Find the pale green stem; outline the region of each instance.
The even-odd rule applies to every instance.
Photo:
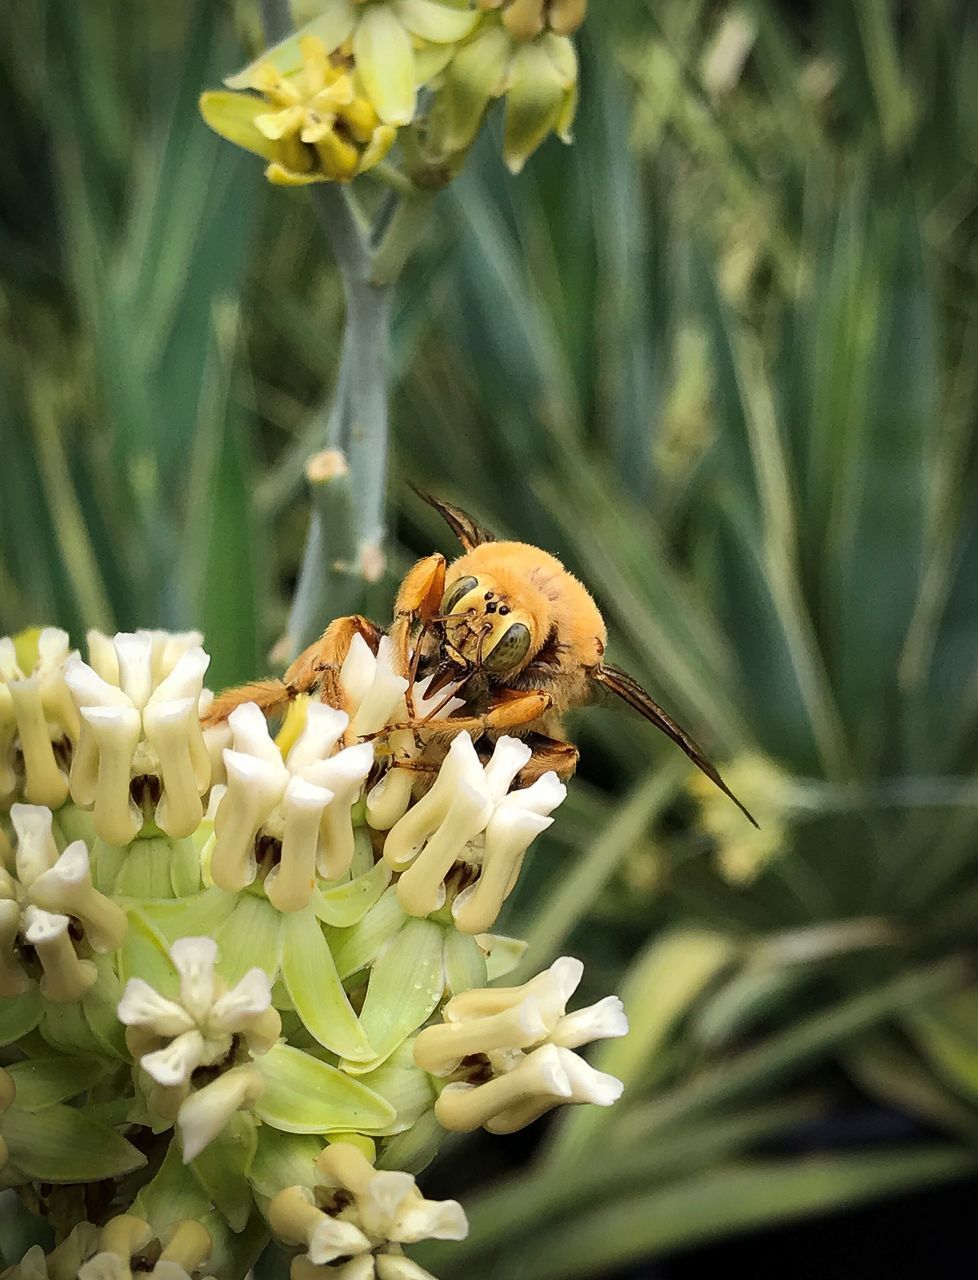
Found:
[[[388,400],[390,330],[394,284],[421,235],[430,199],[392,169],[387,179],[399,192],[393,211],[383,208],[374,228],[368,226],[350,189],[330,184],[317,185],[310,194],[342,276],[346,305],[345,330],[335,399],[322,446],[341,451],[348,471],[325,482],[312,480],[312,513],[301,567],[288,625],[289,648],[293,657],[317,638],[329,618],[362,609],[365,586],[383,575],[389,421]],[[262,0],[262,13],[268,40],[283,38],[292,25],[287,0]]]

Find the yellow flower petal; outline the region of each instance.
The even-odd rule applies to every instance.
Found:
[[[277,162],[273,162],[265,169],[265,177],[271,184],[291,187],[308,185],[327,180],[325,175],[319,172],[305,173],[298,173],[289,169]]]
[[[229,141],[267,160],[273,160],[279,148],[271,140],[263,136],[255,123],[258,116],[266,113],[267,104],[261,100],[236,93],[221,91],[210,91],[201,95],[199,106],[203,118],[210,128]]]
[[[320,40],[327,51],[332,52],[341,46],[352,35],[356,22],[356,8],[351,0],[325,0],[323,12],[301,29],[269,49],[258,59],[240,72],[225,79],[225,84],[232,89],[252,88],[251,80],[257,68],[264,63],[270,63],[285,75],[301,70],[303,64],[301,46],[302,40],[312,35]]]
[[[361,158],[360,166],[361,172],[366,172],[384,159],[392,147],[396,137],[396,131],[392,126],[382,125],[375,130],[370,143]]]
[[[308,113],[300,106],[294,106],[278,112],[257,115],[254,120],[255,126],[264,137],[274,142],[296,133],[301,129]]]
[[[414,117],[416,105],[416,74],[413,47],[410,37],[396,17],[386,6],[371,6],[363,15],[354,33],[353,48],[356,65],[367,94],[383,122],[394,125],[409,124]]]

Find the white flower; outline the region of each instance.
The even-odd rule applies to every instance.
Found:
[[[413,1046],[416,1064],[435,1076],[457,1076],[440,1093],[434,1113],[444,1128],[466,1132],[481,1126],[494,1133],[508,1133],[524,1127],[558,1104],[592,1102],[606,1107],[619,1099],[623,1087],[618,1079],[594,1069],[573,1051],[589,1042],[626,1035],[629,1026],[620,1000],[613,996],[568,1015],[565,1005],[580,983],[584,965],[569,957],[562,957],[543,973],[521,987],[469,990],[451,1000],[443,1010],[444,1023],[424,1029]],[[479,1083],[466,1080],[465,1074],[473,1074]],[[492,1075],[485,1081],[486,1066]]]
[[[31,983],[23,965],[23,943],[34,950],[41,968],[40,987],[43,997],[62,1004],[79,1000],[97,979],[94,962],[78,954],[85,945],[102,955],[120,948],[127,932],[127,918],[122,908],[94,889],[91,881],[88,850],[82,841],[74,841],[60,855],[54,838],[51,810],[41,806],[14,804],[9,813],[17,838],[14,875],[0,868],[0,996],[12,996],[25,992]]]
[[[404,814],[410,803],[416,775],[409,765],[420,753],[414,732],[409,729],[395,729],[385,735],[380,733],[389,724],[403,724],[410,718],[407,701],[409,681],[396,671],[395,646],[389,636],[382,637],[375,655],[361,635],[355,634],[340,671],[339,682],[344,701],[352,717],[351,732],[354,736],[381,735],[375,743],[380,761],[388,764],[387,772],[368,792],[366,808],[368,823],[376,830],[389,830]],[[458,686],[451,683],[433,697],[427,697],[432,675],[414,683],[411,698],[413,720],[420,721],[433,710],[445,717],[464,703],[453,695]]]
[[[28,802],[57,808],[68,796],[67,762],[79,732],[79,719],[65,682],[65,662],[72,656],[68,634],[56,628],[46,628],[39,633],[37,662],[28,674],[19,667],[13,640],[9,637],[0,637],[0,802],[8,801],[20,790]]]
[[[120,633],[111,639],[95,631],[88,634],[90,665],[75,657],[66,664],[65,677],[81,716],[81,730],[70,773],[71,798],[83,808],[93,808],[96,830],[107,843],[124,846],[136,837],[144,823],[143,807],[153,806],[153,822],[175,839],[193,834],[203,817],[202,797],[210,784],[210,764],[198,717],[204,677],[210,659],[201,646],[199,633],[172,635],[161,632]]]
[[[234,746],[223,753],[228,785],[216,811],[211,874],[217,886],[235,892],[253,882],[259,873],[255,842],[262,836],[279,843],[282,855],[264,881],[267,898],[281,911],[294,912],[310,903],[318,875],[331,881],[349,872],[355,847],[351,812],[373,763],[373,748],[368,742],[333,753],[348,726],[348,715],[321,703],[309,702],[306,726],[285,760],[270,735],[265,718],[253,702],[236,707],[228,719]]]
[[[340,1142],[327,1146],[315,1163],[320,1180],[315,1192],[300,1186],[287,1187],[269,1202],[268,1217],[273,1231],[289,1244],[305,1246],[306,1254],[292,1270],[297,1280],[321,1267],[330,1267],[330,1276],[368,1280],[421,1280],[429,1274],[404,1257],[399,1247],[426,1239],[459,1240],[466,1237],[468,1226],[464,1212],[458,1202],[425,1200],[411,1175],[396,1171],[377,1171],[353,1144]],[[335,1192],[345,1193],[338,1201]]]
[[[446,896],[445,881],[457,863],[467,864],[478,878],[454,898],[453,913],[459,931],[475,935],[491,927],[516,881],[525,852],[532,840],[552,823],[549,815],[566,796],[566,788],[553,772],[545,774],[530,787],[512,792],[508,790],[533,753],[525,743],[510,737],[499,738],[489,763],[483,766],[467,733],[460,733],[453,741],[434,785],[395,825],[385,841],[384,857],[394,869],[402,871],[396,890],[402,908],[411,915],[425,916],[442,907]]]
[[[181,938],[170,947],[170,955],[180,980],[179,999],[164,997],[141,978],[130,978],[118,1006],[118,1018],[128,1029],[127,1042],[135,1058],[156,1084],[152,1102],[162,1114],[175,1117],[182,1136],[184,1160],[190,1162],[223,1128],[235,1111],[255,1100],[261,1090],[261,1079],[250,1065],[251,1055],[266,1053],[281,1034],[281,1017],[271,1006],[271,989],[267,974],[261,968],[250,969],[230,991],[216,974],[217,944],[212,938]],[[221,1066],[223,1074],[193,1093],[193,1074],[198,1068]]]
[[[127,1213],[112,1219],[98,1233],[99,1251],[77,1270],[78,1280],[132,1280],[134,1255],[159,1255],[155,1263],[140,1265],[137,1274],[150,1276],[157,1280],[188,1280],[200,1271],[211,1255],[213,1246],[209,1232],[201,1223],[193,1220],[179,1220],[162,1233],[163,1239],[157,1240],[148,1222]]]

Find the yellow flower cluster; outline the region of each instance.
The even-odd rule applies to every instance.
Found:
[[[270,61],[259,63],[245,72],[239,86],[256,92],[258,97],[223,91],[204,93],[200,108],[207,123],[222,136],[267,160],[266,177],[275,184],[293,186],[325,181],[348,181],[378,164],[392,147],[396,131],[392,125],[383,123],[362,88],[355,73],[330,57],[323,41],[312,34],[299,41],[302,63],[298,71],[287,75]]]

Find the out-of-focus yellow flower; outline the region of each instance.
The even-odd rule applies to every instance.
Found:
[[[382,122],[399,128],[415,118],[418,91],[445,67],[456,44],[470,35],[480,19],[467,0],[316,0],[316,15],[300,31],[269,50],[263,58],[287,74],[298,67],[298,41],[307,34],[321,40],[330,54],[339,53],[352,60],[364,92]],[[244,82],[252,67],[225,82],[232,88],[248,87]]]
[[[716,857],[720,873],[729,883],[746,885],[755,881],[773,859],[790,851],[791,778],[770,761],[761,755],[744,754],[723,768],[724,777],[735,794],[749,796],[751,808],[758,820],[759,830],[745,822],[743,816],[699,773],[691,776],[688,786],[699,806],[699,825],[716,841]]]
[[[395,128],[382,122],[359,84],[355,74],[331,58],[324,41],[309,34],[297,41],[302,65],[296,70],[286,73],[271,61],[259,62],[234,80],[235,88],[252,90],[262,96],[222,91],[203,93],[200,103],[201,113],[209,126],[226,139],[268,160],[265,176],[274,184],[294,186],[326,181],[348,181],[379,163],[391,148],[396,134]]]
[[[546,28],[531,38],[512,33],[511,8],[498,15],[488,14],[473,38],[456,52],[444,74],[442,93],[444,135],[441,142],[448,152],[462,152],[472,144],[491,100],[506,97],[503,150],[505,162],[512,172],[520,173],[526,161],[552,131],[569,143],[578,100],[578,60],[572,40]],[[539,9],[542,0],[534,0]]]

